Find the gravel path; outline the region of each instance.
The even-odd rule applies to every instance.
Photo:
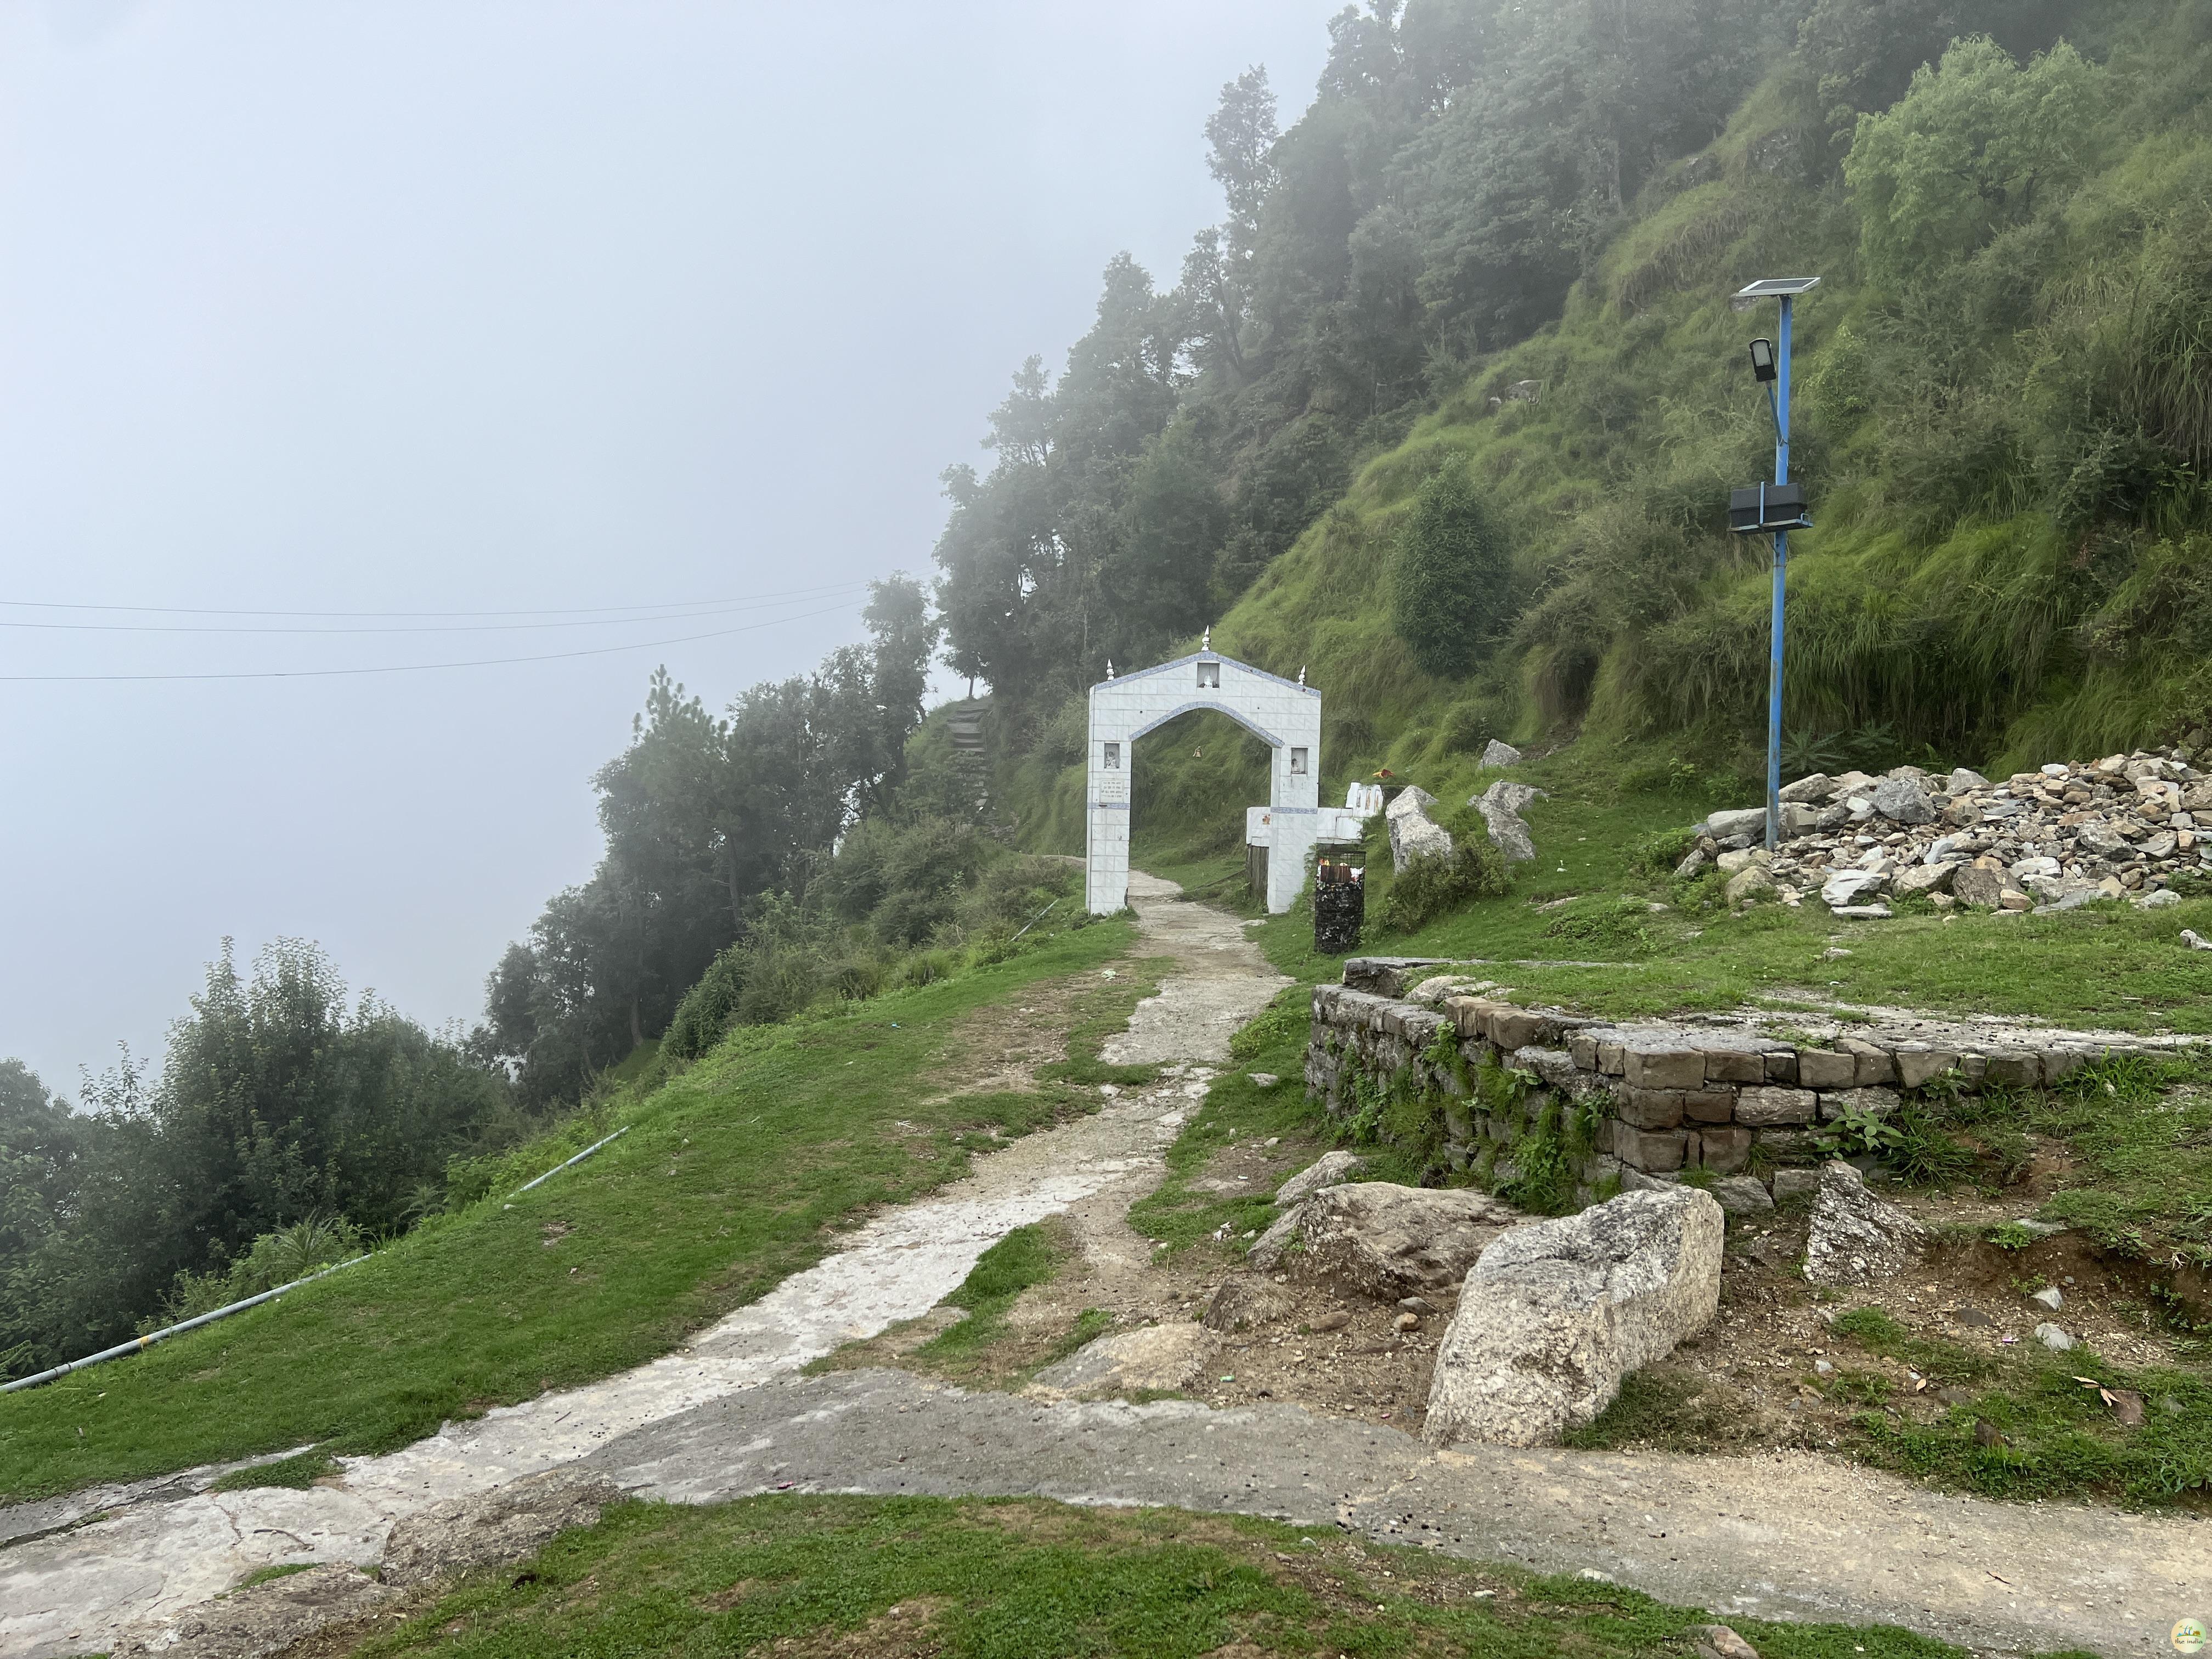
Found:
[[[1231,918],[1178,899],[1174,884],[1133,872],[1132,896],[1148,946],[1179,966],[1104,1052],[1109,1062],[1175,1064],[1160,1085],[1117,1095],[1096,1115],[1022,1139],[932,1199],[884,1214],[850,1245],[658,1361],[595,1385],[500,1409],[387,1456],[349,1462],[340,1481],[304,1492],[198,1492],[212,1471],[0,1513],[0,1538],[105,1517],[0,1549],[0,1656],[51,1659],[108,1648],[128,1630],[146,1636],[262,1565],[317,1560],[374,1563],[397,1518],[435,1499],[484,1490],[533,1470],[582,1461],[644,1494],[699,1502],[776,1489],[1048,1495],[1079,1502],[1164,1504],[1262,1514],[1550,1569],[1593,1569],[1680,1602],[1762,1616],[1887,1620],[1984,1648],[2078,1646],[2108,1654],[2159,1651],[2175,1618],[2212,1613],[2212,1524],[1934,1496],[1891,1478],[1809,1457],[1703,1460],[1483,1449],[1438,1455],[1388,1428],[1334,1421],[1288,1407],[1218,1412],[1188,1402],[1046,1406],[1000,1395],[969,1395],[895,1370],[798,1377],[805,1361],[933,1308],[1006,1231],[1073,1206],[1133,1201],[1158,1180],[1162,1157],[1235,1030],[1283,986]]]

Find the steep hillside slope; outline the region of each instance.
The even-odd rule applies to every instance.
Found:
[[[2203,100],[2212,82],[2212,9],[2187,1],[2148,7],[2023,64],[1984,40],[1959,42],[1887,112],[1861,117],[1837,170],[1802,59],[1784,58],[1709,148],[1666,170],[1571,295],[1560,322],[1494,358],[1355,474],[1348,489],[1216,623],[1216,646],[1286,675],[1304,666],[1328,698],[1325,789],[1376,768],[1456,769],[1490,737],[1626,740],[1725,777],[1754,773],[1765,710],[1767,549],[1724,533],[1725,491],[1768,473],[1773,431],[1743,355],[1751,337],[1774,332],[1771,310],[1734,315],[1727,295],[1761,275],[1821,274],[1824,286],[1799,308],[1796,453],[1820,527],[1793,540],[1786,723],[1793,761],[1887,766],[1911,757],[2005,768],[2175,738],[2201,744],[2212,716],[2212,575],[2201,471],[2211,457],[2212,151]],[[1429,481],[1457,468],[1504,520],[1513,556],[1510,620],[1462,677],[1419,669],[1392,620],[1392,588],[1404,518]],[[1215,791],[1262,787],[1227,730],[1153,744],[1139,781],[1139,824],[1170,839],[1234,835]],[[1072,850],[1080,828],[1063,720],[1001,778],[1031,844]]]

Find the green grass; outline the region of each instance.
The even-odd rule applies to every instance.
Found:
[[[1119,921],[1060,933],[1001,963],[793,1026],[743,1029],[697,1065],[651,1092],[611,1103],[602,1123],[628,1122],[631,1133],[589,1161],[509,1203],[510,1182],[460,1213],[433,1221],[344,1273],[135,1357],[0,1400],[0,1495],[14,1500],[312,1443],[329,1455],[385,1451],[489,1407],[604,1376],[648,1359],[836,1248],[841,1232],[872,1206],[908,1200],[964,1171],[963,1138],[993,1127],[1017,1133],[1050,1115],[1034,1095],[968,1097],[933,1103],[915,1085],[955,1046],[964,1018],[1037,981],[1077,975],[1090,987],[1071,1069],[1095,1067],[1097,1034],[1121,1024],[1149,983],[1120,961],[1110,982],[1099,971],[1127,951],[1133,930]],[[1068,1109],[1088,1109],[1096,1091],[1044,1090]],[[550,1167],[558,1147],[520,1153],[517,1168]],[[604,1127],[578,1124],[568,1134],[577,1145]]]
[[[1743,804],[1701,780],[1678,793],[1638,786],[1656,768],[1587,742],[1509,774],[1553,792],[1525,812],[1540,857],[1516,869],[1511,893],[1476,902],[1409,936],[1383,933],[1377,922],[1389,887],[1388,853],[1370,856],[1369,927],[1359,953],[1616,964],[1597,967],[1515,967],[1495,971],[1516,999],[1554,1003],[1616,1018],[1735,1008],[1761,999],[1783,1006],[1803,997],[1967,1013],[2004,1012],[2124,1030],[2212,1034],[2212,955],[2183,949],[2177,936],[2185,927],[2212,933],[2212,899],[2194,899],[2159,912],[2102,906],[2051,917],[1899,915],[1887,921],[1839,921],[1814,899],[1795,910],[1768,903],[1733,916],[1707,887],[1659,874],[1643,851],[1656,837],[1698,819],[1715,799]],[[1305,902],[1254,932],[1279,969],[1313,982],[1338,977],[1342,960],[1313,954],[1310,910]],[[1454,762],[1413,777],[1448,805],[1464,801],[1480,779]],[[1839,944],[1849,956],[1823,954]]]
[[[1975,1397],[1925,1424],[1872,1410],[1855,1417],[1853,1451],[1867,1461],[1990,1496],[2021,1499],[2099,1496],[2136,1504],[2212,1504],[2212,1379],[2168,1367],[2134,1371],[2107,1364],[2082,1348],[2059,1357],[2038,1349],[1995,1360],[1942,1341],[1913,1335],[1878,1310],[1861,1309],[1840,1316],[1832,1328],[1872,1353],[1909,1365],[1934,1381],[1966,1386]],[[2112,1390],[2139,1393],[2147,1407],[2141,1427],[2124,1428],[2098,1389]],[[1992,1444],[1976,1434],[1978,1423],[1987,1423],[2000,1437]]]
[[[996,1341],[1003,1331],[1006,1315],[1023,1291],[1053,1279],[1068,1253],[1043,1223],[1018,1227],[985,1250],[960,1286],[945,1298],[944,1305],[964,1310],[969,1316],[933,1336],[919,1352],[927,1358],[941,1361],[970,1355]]]
[[[211,1492],[226,1492],[271,1487],[300,1490],[310,1488],[315,1480],[333,1471],[336,1462],[329,1450],[318,1447],[292,1456],[233,1471],[213,1482],[207,1489]]]
[[[1187,1659],[1222,1652],[1522,1659],[1686,1652],[1701,1615],[1607,1583],[1465,1564],[1425,1552],[1350,1545],[1333,1536],[1259,1521],[1172,1511],[1082,1509],[1036,1501],[775,1496],[709,1507],[629,1504],[610,1510],[596,1527],[564,1534],[526,1566],[482,1575],[356,1650],[362,1655],[550,1656],[791,1652],[813,1655],[941,1654],[951,1659],[1033,1659],[1048,1654]],[[1769,1659],[1954,1659],[1964,1650],[1893,1628],[1729,1620]]]

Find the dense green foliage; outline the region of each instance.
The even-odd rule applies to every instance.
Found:
[[[958,477],[939,559],[953,659],[993,683],[1000,793],[1033,846],[1068,848],[1078,829],[1068,697],[1087,680],[1175,648],[1210,620],[1219,647],[1286,676],[1304,666],[1326,698],[1325,790],[1386,763],[1403,774],[1501,737],[1582,731],[1666,743],[1722,778],[1755,772],[1766,689],[1766,549],[1725,533],[1725,492],[1767,472],[1773,436],[1742,350],[1774,313],[1734,314],[1726,296],[1751,277],[1808,272],[1826,281],[1798,309],[1795,452],[1819,527],[1794,541],[1785,716],[1793,757],[1882,767],[1911,757],[1991,766],[2068,758],[2212,732],[2212,530],[2200,481],[2212,461],[2211,6],[2203,0],[1767,0],[1620,9],[1417,0],[1340,15],[1313,104],[1283,133],[1256,75],[1231,86],[1207,135],[1229,211],[1169,295],[1117,264],[1097,324],[1055,385],[1033,365],[993,425],[997,467]],[[1467,478],[1510,550],[1501,613],[1455,611],[1442,640],[1395,579],[1443,477]],[[1198,801],[1224,845],[1236,831],[1210,744],[1158,760],[1151,829],[1188,848]]]
[[[0,1370],[17,1375],[117,1342],[157,1308],[188,1313],[267,1286],[268,1275],[327,1262],[358,1234],[326,1218],[341,1216],[374,1231],[398,1230],[435,1200],[448,1158],[513,1142],[526,1127],[503,1079],[367,994],[352,1003],[334,968],[311,945],[280,940],[241,976],[225,949],[188,1016],[173,1025],[158,1079],[127,1063],[90,1084],[82,1113],[71,1113],[15,1061],[0,1065]]]
[[[1417,494],[1399,536],[1400,545],[1392,573],[1392,624],[1419,668],[1439,678],[1457,678],[1470,672],[1511,615],[1512,566],[1502,529],[1463,469],[1448,468],[1429,479]]]
[[[835,651],[813,674],[752,687],[718,717],[661,672],[654,675],[629,747],[594,777],[607,850],[591,879],[554,897],[524,942],[511,946],[489,980],[486,1019],[473,1040],[479,1053],[512,1069],[523,1100],[534,1105],[575,1100],[592,1076],[664,1030],[686,994],[722,953],[757,931],[791,933],[775,914],[777,896],[801,903],[843,834],[865,813],[887,811],[906,769],[906,744],[921,720],[921,699],[938,631],[917,584],[898,577],[876,584],[866,616],[872,643]],[[757,973],[755,999],[772,1018],[805,1004],[813,989],[787,981],[772,993]],[[754,952],[785,960],[770,944]]]

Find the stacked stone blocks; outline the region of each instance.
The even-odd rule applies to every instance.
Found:
[[[1782,1042],[1749,1031],[1664,1023],[1621,1025],[1474,996],[1449,996],[1435,1007],[1344,986],[1316,987],[1304,1073],[1309,1091],[1334,1116],[1352,1116],[1362,1078],[1369,1092],[1398,1087],[1443,1099],[1448,1155],[1455,1169],[1468,1167],[1483,1136],[1508,1141],[1529,1127],[1549,1100],[1603,1103],[1586,1182],[1630,1170],[1656,1177],[1698,1169],[1734,1175],[1759,1165],[1811,1163],[1820,1127],[1852,1113],[1883,1117],[1900,1108],[1901,1092],[1953,1072],[1963,1091],[2054,1084],[2088,1060],[2126,1045],[2066,1040],[1948,1048],[1925,1042],[1842,1037],[1827,1046]],[[1522,1101],[1504,1112],[1486,1109],[1463,1079],[1487,1062],[1533,1073],[1538,1084]],[[1438,1033],[1449,1031],[1451,1060],[1439,1054]]]

